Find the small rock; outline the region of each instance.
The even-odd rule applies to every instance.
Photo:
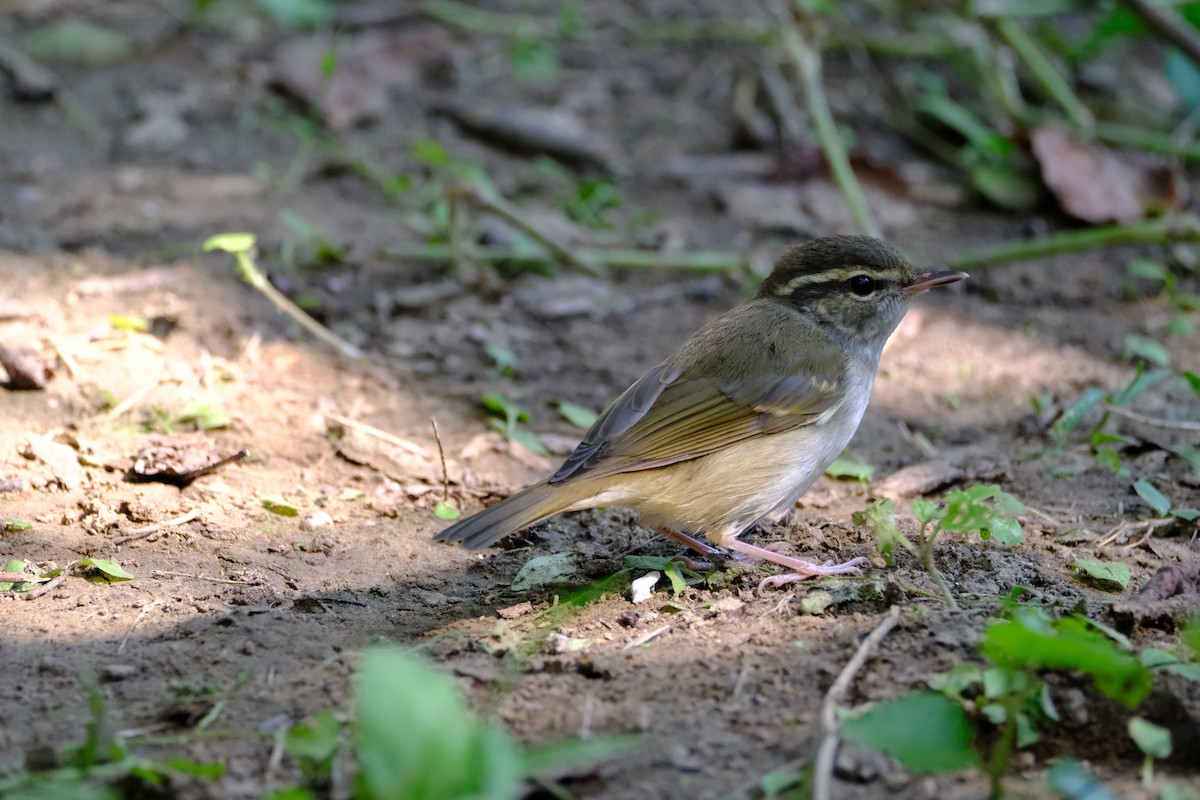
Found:
[[[652,595],[654,587],[661,577],[661,573],[657,571],[651,571],[651,572],[631,582],[630,597],[631,601],[636,604],[648,600]]]
[[[805,595],[800,601],[800,608],[802,613],[808,615],[819,615],[835,602],[833,596],[830,592],[823,590],[814,590]]]
[[[533,606],[531,602],[526,601],[506,608],[500,609],[496,612],[500,618],[508,620],[515,619],[533,612]]]
[[[300,528],[306,531],[310,531],[329,526],[333,524],[332,518],[326,511],[315,511],[304,518],[300,523]]]
[[[435,607],[443,605],[450,602],[450,598],[446,595],[440,592],[430,590],[418,589],[413,589],[412,595],[426,605]]]
[[[728,596],[720,599],[708,606],[708,610],[717,614],[727,614],[739,610],[744,606],[744,602],[737,598],[732,596]]]
[[[124,663],[116,663],[101,666],[98,671],[98,675],[101,681],[106,682],[116,682],[125,680],[135,676],[139,670],[135,665]]]

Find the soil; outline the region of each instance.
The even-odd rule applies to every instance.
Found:
[[[740,152],[731,108],[738,79],[758,74],[763,52],[749,43],[636,38],[620,19],[727,18],[721,4],[580,4],[591,37],[553,41],[562,73],[533,87],[513,78],[507,36],[471,35],[413,11],[342,31],[346,70],[363,67],[310,113],[303,66],[314,75],[325,40],[247,16],[191,28],[153,3],[12,2],[0,37],[21,44],[47,23],[81,14],[131,35],[134,51],[106,64],[52,63],[55,99],[22,99],[13,80],[1,81],[0,345],[30,348],[55,371],[42,390],[0,390],[0,516],[32,524],[0,534],[0,557],[55,567],[87,557],[115,559],[134,579],[108,585],[71,577],[32,600],[0,592],[5,639],[0,698],[0,770],[11,770],[85,736],[88,673],[97,676],[112,730],[165,736],[187,732],[219,692],[228,698],[215,729],[255,733],[282,729],[323,708],[349,709],[351,676],[364,647],[383,642],[422,647],[483,713],[529,744],[600,733],[644,733],[636,752],[559,778],[575,798],[756,797],[764,773],[810,760],[820,737],[819,708],[836,675],[894,602],[902,620],[854,680],[847,705],[892,698],[977,655],[979,632],[1012,587],[1027,587],[1056,614],[1079,609],[1102,622],[1163,566],[1197,563],[1196,524],[1151,525],[1131,480],[1146,476],[1179,506],[1200,505],[1200,474],[1171,451],[1200,443],[1195,434],[1115,416],[1107,428],[1126,434],[1123,477],[1095,464],[1083,433],[1056,444],[1047,425],[1089,385],[1116,391],[1130,380],[1126,335],[1157,336],[1177,369],[1200,371],[1200,336],[1161,336],[1170,314],[1165,298],[1125,290],[1127,263],[1164,252],[1128,246],[978,270],[966,284],[925,296],[890,342],[854,452],[876,469],[869,483],[823,478],[787,522],[746,535],[819,562],[874,554],[874,536],[850,517],[890,486],[938,500],[948,489],[994,482],[1026,503],[1020,546],[945,537],[935,555],[963,609],[950,611],[917,561],[901,551],[893,568],[873,563],[861,576],[758,591],[765,567],[733,563],[675,597],[663,583],[645,604],[613,591],[568,618],[530,659],[504,656],[532,636],[562,587],[512,592],[513,577],[535,555],[576,553],[576,587],[617,573],[626,554],[677,556],[679,549],[618,508],[556,517],[481,554],[432,542],[444,493],[469,513],[547,474],[582,434],[548,405],[559,398],[597,409],[748,290],[747,275],[621,269],[600,280],[561,269],[473,281],[436,261],[396,259],[387,248],[423,241],[410,198],[433,186],[412,145],[428,138],[481,167],[500,190],[568,241],[683,252],[747,252],[760,269],[794,240],[852,229],[826,176],[763,150]],[[1140,797],[1141,756],[1124,732],[1128,714],[1077,677],[1060,676],[1055,689],[1078,701],[1043,743],[1018,755],[1008,785],[1014,796],[1048,796],[1044,771],[1059,754],[1081,759],[1121,797]],[[945,204],[880,178],[868,189],[888,239],[933,266],[975,246],[1072,224],[1047,205],[1038,216],[1000,213],[968,199]],[[185,797],[252,798],[300,779],[291,759],[273,760],[270,736],[181,738],[152,752],[224,763],[225,777],[174,786]],[[457,122],[448,109],[554,109],[582,126],[576,160],[557,171]],[[366,354],[345,359],[294,328],[235,274],[229,258],[196,247],[212,233],[253,230],[273,281]],[[838,761],[836,797],[985,797],[982,776],[922,777],[848,746]],[[838,119],[890,154],[881,175],[913,163],[942,173],[881,123],[878,100],[847,58],[831,56],[826,71]],[[610,212],[611,232],[570,223],[558,207],[567,179],[609,175],[590,161],[607,161],[625,203]],[[1200,726],[1200,690],[1178,676],[1163,675],[1142,714],[1182,732]],[[492,430],[479,399],[502,392],[524,407],[552,455],[536,457]],[[129,480],[140,454],[200,465],[245,449],[250,455],[183,486]],[[1158,419],[1196,418],[1196,395],[1169,379],[1137,398],[1136,413]],[[1080,557],[1124,562],[1133,572],[1128,589],[1114,593],[1083,583],[1071,567]],[[810,192],[793,214],[732,201],[729,187]],[[412,175],[418,186],[392,200],[347,164],[349,152],[378,174]],[[1173,619],[1125,626],[1136,646],[1177,647]],[[1198,789],[1196,738],[1157,774]],[[228,426],[201,432],[177,415],[199,402],[229,417]],[[341,256],[318,263],[314,238],[289,228],[280,211],[299,213]],[[468,222],[498,244],[521,242],[513,229],[477,212]],[[496,343],[515,354],[516,374],[500,374],[485,347]],[[113,326],[114,313],[157,320],[148,333]],[[339,157],[304,134],[313,121],[344,149]],[[799,602],[822,588],[834,601],[818,613],[804,613]],[[282,497],[300,511],[292,518],[265,509],[263,497]],[[354,425],[370,425],[407,442],[389,445]],[[447,461],[445,482],[430,419],[436,417]]]

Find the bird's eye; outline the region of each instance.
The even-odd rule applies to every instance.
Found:
[[[875,291],[875,282],[870,276],[859,274],[848,279],[848,285],[851,291],[856,295],[860,297],[866,297]]]

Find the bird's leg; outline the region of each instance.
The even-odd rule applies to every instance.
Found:
[[[667,527],[655,527],[656,531],[683,544],[697,552],[710,556],[719,555],[720,551],[716,548],[705,543],[689,535]],[[691,559],[686,556],[679,556],[674,559],[693,571],[701,572],[711,567],[710,563]]]
[[[834,565],[828,562],[821,566],[804,560],[782,555],[767,549],[755,546],[736,539],[731,539],[721,543],[728,549],[779,564],[795,572],[791,574],[773,576],[764,580],[763,584],[778,586],[816,576],[855,574],[859,572],[858,565],[866,562],[866,558],[858,557],[842,564]]]

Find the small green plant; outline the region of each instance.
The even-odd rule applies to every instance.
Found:
[[[1200,517],[1200,509],[1189,507],[1182,507],[1176,506],[1148,480],[1143,478],[1133,483],[1133,488],[1140,498],[1149,506],[1155,518],[1160,519],[1174,517],[1187,522],[1192,522]]]
[[[308,790],[326,791],[331,778],[350,754],[358,768],[353,780],[357,800],[467,800],[474,797],[501,800],[523,796],[525,780],[539,772],[569,763],[606,760],[628,749],[634,741],[629,737],[599,737],[588,740],[573,740],[529,748],[520,747],[505,730],[480,721],[472,715],[452,680],[419,658],[391,648],[378,648],[366,651],[355,679],[355,712],[352,720],[341,724],[329,710],[323,710],[284,734],[284,751],[297,762]],[[293,789],[274,797],[295,797]]]
[[[485,353],[492,358],[494,371],[499,375],[512,378],[517,372],[517,358],[511,349],[497,343],[491,342],[485,345]]]
[[[982,540],[994,539],[1004,546],[1014,546],[1023,540],[1023,531],[1016,516],[1025,508],[1019,500],[994,485],[979,485],[950,492],[940,504],[918,499],[912,500],[911,509],[918,522],[918,542],[914,543],[900,532],[895,522],[895,505],[889,500],[878,501],[865,510],[854,515],[854,522],[872,527],[875,534],[879,552],[887,564],[892,565],[894,548],[897,543],[919,558],[950,606],[956,608],[957,604],[946,582],[933,561],[934,544],[942,533],[978,534]]]
[[[89,675],[83,679],[88,689],[90,718],[83,743],[66,748],[63,766],[47,771],[31,772],[24,769],[0,780],[0,798],[77,798],[89,800],[109,800],[137,796],[176,796],[188,781],[214,781],[224,774],[224,766],[219,763],[198,762],[179,757],[162,760],[143,757],[132,752],[127,741],[110,732],[104,695]]]
[[[886,752],[914,771],[925,773],[949,772],[977,765],[987,773],[992,783],[992,799],[1003,795],[1002,780],[1016,751],[1038,742],[1042,731],[1060,720],[1050,688],[1041,675],[1048,670],[1086,674],[1100,691],[1129,708],[1135,708],[1150,694],[1153,673],[1129,649],[1127,640],[1115,640],[1106,629],[1077,614],[1056,618],[1037,605],[1017,604],[1018,588],[1006,602],[1001,617],[987,624],[979,649],[987,665],[964,664],[930,679],[932,691],[920,690],[877,705],[841,724],[842,737]]]
[[[506,395],[499,393],[487,393],[482,398],[482,404],[493,416],[489,421],[490,425],[511,441],[517,442],[531,452],[544,456],[548,451],[534,433],[520,426],[530,420],[530,413]]]
[[[865,484],[875,472],[875,467],[865,461],[861,457],[849,450],[845,450],[825,469],[825,474],[831,477],[845,479],[853,479]]]
[[[573,426],[587,430],[594,424],[599,415],[592,409],[561,399],[551,402],[551,406],[557,409],[562,417]]]
[[[1073,433],[1082,426],[1094,410],[1101,409],[1101,414],[1088,433],[1089,446],[1094,455],[1095,463],[1122,477],[1127,477],[1131,474],[1121,461],[1121,450],[1138,444],[1137,440],[1127,435],[1110,430],[1109,424],[1115,414],[1130,406],[1139,395],[1174,375],[1185,384],[1200,392],[1192,383],[1189,372],[1177,372],[1164,368],[1146,370],[1145,361],[1139,361],[1134,375],[1127,385],[1119,391],[1111,392],[1097,386],[1087,387],[1075,401],[1065,408],[1048,429],[1057,447],[1065,445]],[[1188,456],[1177,452],[1184,459]]]
[[[151,418],[142,423],[141,428],[147,432],[155,432],[169,435],[174,434],[180,427],[189,427],[193,430],[205,431],[227,428],[232,420],[209,403],[194,402],[176,414],[157,407],[151,408]]]
[[[9,580],[0,582],[0,591],[11,591],[19,593],[29,592],[61,575],[71,575],[83,578],[95,583],[112,583],[132,580],[134,576],[128,572],[115,560],[90,557],[72,562],[64,567],[41,570],[31,562],[21,559],[11,559],[4,566],[3,572],[8,573]],[[16,579],[19,574],[22,578]]]
[[[1173,748],[1170,731],[1143,718],[1135,716],[1130,719],[1127,726],[1129,734],[1144,755],[1143,772],[1142,777],[1144,786],[1149,789],[1153,782],[1153,760],[1158,759],[1164,759],[1170,756]]]
[[[600,179],[588,179],[580,182],[562,202],[562,208],[572,220],[588,227],[600,230],[611,230],[613,225],[607,218],[607,212],[620,207],[623,203],[623,199],[618,189],[610,182]]]

